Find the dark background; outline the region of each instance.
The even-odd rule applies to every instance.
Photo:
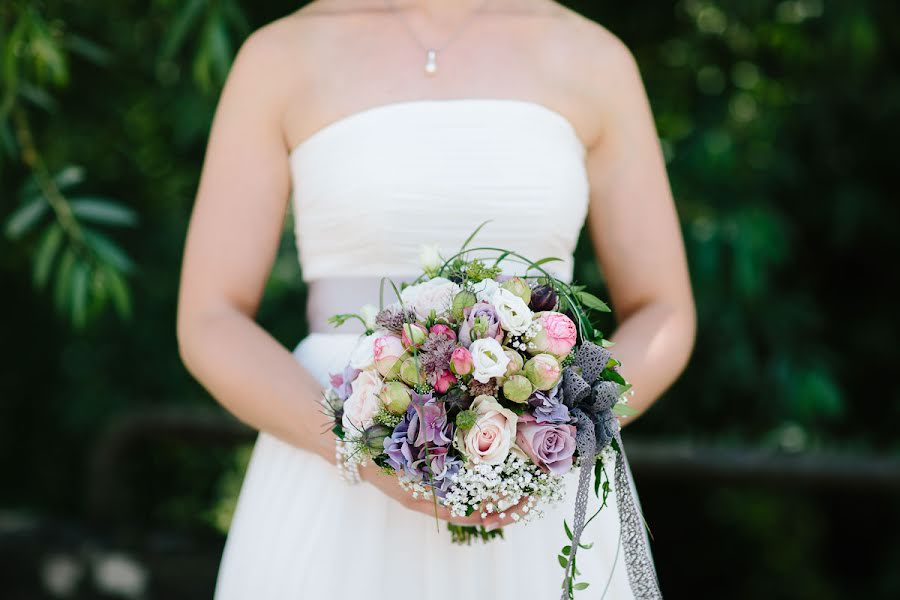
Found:
[[[686,239],[700,318],[696,351],[685,375],[627,434],[664,593],[670,598],[900,598],[900,524],[896,512],[900,483],[897,295],[898,222],[896,140],[900,133],[899,4],[891,0],[687,0],[565,3],[619,34],[636,55],[652,102]],[[251,440],[184,370],[177,353],[174,317],[182,245],[213,111],[235,50],[250,31],[297,8],[298,3],[197,0],[9,2],[0,3],[0,184],[2,324],[0,341],[0,596],[7,598],[210,598],[223,537]],[[258,320],[289,349],[305,334],[303,290],[287,223],[281,251]],[[604,297],[602,278],[582,238],[575,277]]]

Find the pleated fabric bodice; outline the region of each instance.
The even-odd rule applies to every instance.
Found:
[[[489,220],[470,246],[495,246],[514,250],[534,261],[551,255],[562,260],[545,264],[547,270],[566,282],[572,278],[572,255],[587,213],[589,185],[585,164],[586,150],[571,122],[560,113],[535,101],[501,98],[450,98],[399,101],[375,106],[349,114],[317,130],[290,151],[294,227],[302,277],[307,283],[329,278],[415,277],[420,271],[419,255],[422,244],[437,244],[444,258],[452,255],[479,224]],[[510,259],[501,263],[505,273],[519,273],[525,269]]]

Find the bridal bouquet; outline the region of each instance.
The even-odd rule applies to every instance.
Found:
[[[477,230],[454,256],[442,258],[436,248],[423,248],[423,274],[400,289],[388,280],[397,300],[380,308],[366,304],[358,314],[338,314],[330,318],[334,325],[358,318],[366,328],[342,373],[334,373],[322,400],[331,419],[345,470],[371,459],[416,497],[431,498],[457,516],[497,513],[519,522],[543,516],[542,506],[562,500],[565,475],[576,468],[581,470],[573,527],[563,523],[569,541],[558,557],[565,571],[563,598],[588,585],[575,582],[575,556],[584,524],[589,478],[594,475],[594,492],[605,500],[610,490],[608,468],[624,478],[617,415],[633,414],[626,401],[629,385],[616,370],[619,365],[606,348],[611,345],[591,323],[591,312],[609,312],[607,305],[581,287],[555,279],[543,266],[554,258],[531,261],[509,249],[467,247]],[[448,524],[455,542],[502,535],[502,531]],[[525,265],[524,275],[504,276],[499,265],[504,260]],[[629,525],[640,528],[639,519]]]

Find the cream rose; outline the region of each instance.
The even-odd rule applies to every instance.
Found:
[[[490,300],[493,295],[500,286],[498,282],[492,279],[485,279],[477,283],[471,285],[471,289],[475,293],[477,301],[481,301],[490,302]]]
[[[507,331],[515,335],[520,335],[524,334],[531,324],[533,318],[533,314],[521,297],[504,288],[498,288],[491,297],[490,303],[492,304],[497,312],[502,328]]]
[[[457,429],[456,438],[456,445],[466,456],[469,462],[473,464],[483,463],[492,465],[499,464],[506,460],[515,441],[516,433],[517,415],[512,411],[503,407],[493,396],[481,395],[475,398],[469,410],[476,412],[476,418],[474,426],[467,430]]]
[[[350,366],[359,370],[365,370],[374,367],[375,363],[374,347],[376,339],[388,333],[386,330],[379,330],[370,335],[364,335],[360,337],[351,353],[349,361]]]
[[[383,387],[383,381],[377,372],[373,370],[364,370],[351,383],[351,393],[344,404],[342,424],[346,435],[354,437],[373,424],[373,420],[375,415],[384,404],[379,396]]]
[[[427,319],[433,309],[437,315],[445,314],[451,310],[454,296],[460,291],[459,285],[445,278],[436,277],[422,283],[406,287],[401,293],[400,297],[404,305],[413,307],[420,319]]]
[[[487,383],[491,378],[505,375],[510,359],[498,341],[493,338],[481,338],[473,341],[469,347],[469,351],[472,357],[473,369],[472,376],[481,383]]]

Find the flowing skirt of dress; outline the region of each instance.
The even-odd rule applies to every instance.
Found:
[[[555,506],[545,507],[546,517],[527,523],[512,524],[504,529],[504,538],[466,546],[452,543],[444,521],[438,529],[434,517],[408,510],[369,484],[350,485],[338,477],[337,468],[315,455],[263,432],[259,433],[243,483],[221,561],[215,592],[215,600],[270,600],[316,598],[339,600],[457,600],[461,598],[489,598],[493,600],[558,600],[563,572],[556,555],[567,542],[562,519],[571,522],[578,473],[569,473],[565,500]],[[609,495],[608,504],[584,531],[583,543],[594,543],[592,548],[578,551],[579,580],[591,585],[575,597],[615,600],[633,599],[619,538],[619,526],[614,494]],[[293,356],[325,386],[330,373],[342,370],[359,335],[351,333],[311,333],[296,346]],[[600,503],[591,491],[588,515],[592,515]]]

